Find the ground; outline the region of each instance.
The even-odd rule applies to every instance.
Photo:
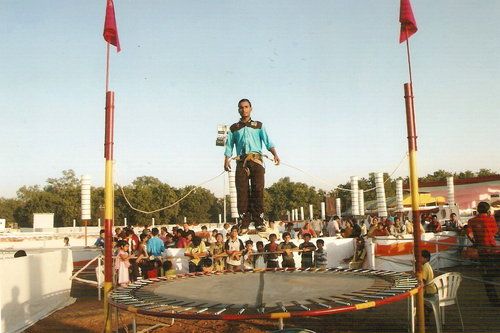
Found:
[[[286,319],[284,323],[286,328],[304,328],[317,332],[407,332],[407,303],[404,301],[377,308],[321,317]],[[75,303],[54,313],[26,330],[27,333],[55,332],[73,332],[78,333],[103,332],[104,314],[102,302],[98,301],[96,289],[79,284],[74,284],[72,294],[77,299]],[[463,275],[474,279],[463,279],[459,292],[459,299],[466,332],[500,332],[500,308],[491,306],[488,302],[482,284],[475,279],[480,278],[480,271],[476,266],[450,268],[449,271],[460,271]],[[175,320],[174,324],[170,327],[156,329],[152,332],[194,333],[203,332],[215,332],[219,333],[241,332],[256,333],[277,330],[277,322],[270,320],[255,320],[239,322],[182,320]],[[457,307],[453,305],[446,308],[446,324],[443,332],[460,332],[461,328]],[[118,321],[113,321],[113,329],[119,328],[119,332],[131,331],[132,315],[126,312],[120,312]],[[159,322],[154,318],[138,316],[137,321],[137,330],[142,330]],[[427,332],[436,332],[432,314],[427,321]],[[162,319],[166,323],[170,323],[169,319]]]

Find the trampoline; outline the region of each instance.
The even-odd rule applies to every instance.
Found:
[[[365,309],[375,307],[409,298],[418,292],[418,281],[413,275],[398,272],[362,269],[330,268],[328,269],[288,269],[254,270],[235,272],[185,274],[169,278],[165,277],[138,281],[126,287],[115,289],[110,295],[109,304],[119,309],[142,315],[183,319],[218,320],[278,319],[282,327],[283,318],[310,316],[320,316]]]

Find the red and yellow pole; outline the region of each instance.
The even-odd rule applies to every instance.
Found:
[[[419,207],[419,191],[418,182],[417,159],[417,140],[415,114],[413,105],[413,92],[411,83],[404,83],[404,93],[407,123],[408,145],[409,156],[410,184],[411,200],[412,206],[414,245],[415,271],[416,277],[420,285],[423,285],[422,274],[421,242],[421,235]],[[423,288],[421,288],[417,295],[417,324],[418,332],[425,333],[424,301]]]
[[[113,286],[112,244],[113,240],[112,229],[113,231],[114,192],[113,185],[113,143],[114,121],[114,92],[107,90],[106,95],[105,132],[104,154],[105,160],[105,183],[104,204],[105,208],[104,213],[105,235],[104,276],[105,274],[104,289],[104,301],[105,323],[105,332],[112,332],[111,317],[111,313],[108,302],[108,298]]]

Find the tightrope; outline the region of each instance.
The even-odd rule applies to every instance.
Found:
[[[222,171],[221,173],[216,176],[209,179],[199,184],[194,187],[183,196],[179,199],[173,203],[167,206],[150,211],[145,211],[137,208],[132,205],[128,199],[122,186],[118,184],[116,184],[120,189],[123,196],[130,208],[138,212],[146,214],[151,214],[164,210],[168,209],[176,205],[187,197],[196,190],[196,188],[209,182],[216,179],[224,174],[227,171]]]
[[[328,182],[323,179],[318,177],[303,170],[299,168],[294,166],[280,161],[280,164],[282,164],[290,168],[294,169],[320,181],[321,182],[326,185],[331,186]],[[400,168],[403,163],[407,158],[409,154],[406,152],[398,165],[388,177],[384,182],[384,184],[390,179],[391,179],[395,172]],[[336,186],[337,187],[333,187],[333,189],[337,189],[342,191],[353,192],[353,190],[352,189],[348,189]],[[376,187],[372,187],[372,188],[362,191],[365,193],[372,191],[376,189]],[[274,162],[274,159],[264,154],[263,155],[264,157],[273,162]]]

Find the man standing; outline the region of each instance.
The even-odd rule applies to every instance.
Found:
[[[483,267],[483,275],[484,285],[489,301],[495,306],[500,306],[500,302],[493,280],[499,276],[500,276],[500,249],[497,248],[496,243],[495,236],[498,232],[498,228],[494,217],[489,214],[490,206],[487,202],[480,202],[477,206],[478,215],[468,220],[468,225],[472,232],[472,240],[474,244],[478,249],[479,259]]]
[[[257,231],[266,231],[263,220],[263,207],[264,175],[265,171],[262,154],[262,142],[273,155],[275,164],[279,165],[280,160],[275,149],[274,145],[269,138],[267,133],[262,123],[251,119],[251,113],[252,109],[251,102],[247,99],[241,99],[238,104],[238,111],[241,117],[239,121],[231,126],[227,137],[224,162],[224,168],[227,172],[231,170],[230,164],[233,148],[236,148],[237,161],[235,178],[236,182],[237,198],[237,205],[240,216],[240,234],[245,234],[248,230],[249,224],[253,220]]]

